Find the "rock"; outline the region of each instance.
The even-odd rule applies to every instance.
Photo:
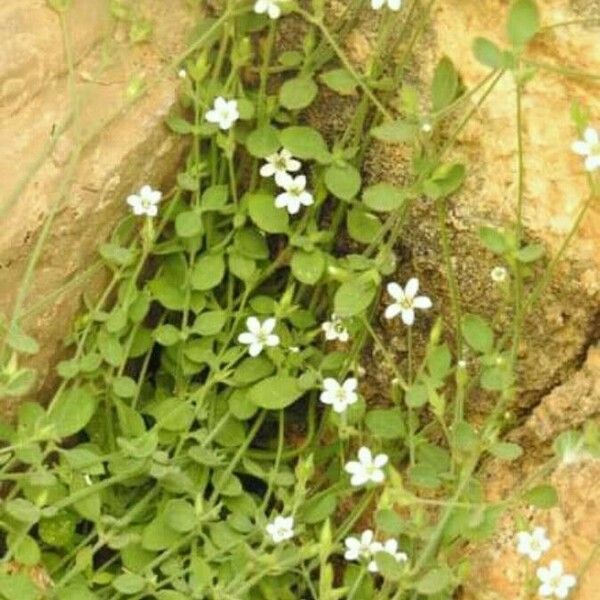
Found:
[[[167,6],[159,0],[142,0],[135,8],[155,25],[151,43],[132,45],[127,39],[125,23],[116,23],[109,15],[109,1],[75,0],[66,18],[71,40],[74,65],[74,91],[79,107],[79,118],[73,108],[58,16],[43,0],[7,0],[0,9],[0,57],[1,136],[5,141],[0,151],[0,186],[7,192],[0,205],[3,226],[0,232],[0,313],[10,317],[29,259],[49,215],[56,212],[25,298],[23,327],[40,342],[41,352],[30,362],[39,372],[39,389],[50,387],[52,367],[61,353],[61,344],[80,305],[81,292],[96,289],[103,281],[87,278],[62,293],[61,287],[86,271],[97,259],[97,246],[105,240],[125,211],[124,198],[146,182],[168,191],[183,151],[183,142],[168,131],[163,121],[174,106],[181,81],[167,63],[182,50],[193,17],[184,0],[175,0]],[[125,91],[134,76],[143,76],[150,85],[147,93],[134,103],[125,103]],[[53,143],[53,134],[68,120],[66,131]],[[0,412],[7,414],[13,409],[6,399]],[[72,159],[81,141],[83,146],[77,160]],[[34,173],[30,181],[22,187],[28,172]]]

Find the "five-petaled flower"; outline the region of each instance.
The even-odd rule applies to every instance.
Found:
[[[407,554],[398,550],[398,541],[394,539],[389,539],[382,544],[379,542],[374,542],[371,548],[373,556],[380,552],[385,552],[391,556],[399,563],[407,562],[408,558]],[[368,562],[368,570],[374,573],[378,572],[378,567],[375,558],[374,558]]]
[[[527,556],[532,560],[536,561],[550,548],[551,544],[550,540],[547,538],[545,528],[541,527],[535,527],[532,532],[525,531],[521,531],[516,534],[517,544],[517,553]]]
[[[280,5],[283,0],[257,0],[254,6],[254,11],[258,14],[262,14],[267,13],[271,19],[276,19],[280,17],[281,13],[281,9]]]
[[[584,132],[582,140],[575,141],[572,145],[572,150],[577,154],[585,157],[585,169],[590,172],[600,168],[600,136],[597,130],[588,126]]]
[[[326,321],[322,323],[321,328],[325,334],[326,340],[330,341],[337,340],[344,343],[348,341],[350,336],[341,319],[334,314],[331,315],[331,321]]]
[[[539,596],[544,597],[553,597],[561,599],[565,599],[569,595],[570,589],[576,585],[576,576],[564,573],[564,568],[561,560],[552,560],[548,567],[542,567],[538,568],[536,574],[541,583],[538,589]]]
[[[208,122],[218,124],[219,128],[223,130],[227,130],[231,128],[234,123],[239,119],[238,105],[236,100],[227,100],[222,97],[217,97],[214,102],[213,108],[207,112],[205,117]]]
[[[358,461],[350,461],[345,464],[344,468],[351,476],[350,482],[352,486],[360,486],[370,482],[379,484],[383,482],[385,478],[383,468],[388,462],[388,456],[384,454],[379,454],[374,456],[369,448],[363,446],[358,451]]]
[[[392,282],[387,285],[387,290],[389,294],[395,301],[386,308],[384,315],[386,319],[391,319],[400,314],[405,325],[412,326],[415,318],[415,309],[425,310],[431,308],[432,303],[429,297],[425,296],[417,296],[419,288],[419,282],[417,278],[410,278],[404,289],[397,283]]]
[[[275,202],[275,206],[279,208],[287,208],[288,212],[293,215],[299,212],[301,205],[307,206],[312,205],[314,201],[312,194],[306,191],[306,177],[303,175],[293,177],[286,173],[280,175],[278,184],[285,190],[276,197]]]
[[[260,175],[266,178],[274,176],[275,181],[279,186],[284,187],[282,181],[286,181],[283,176],[287,175],[291,172],[297,172],[301,167],[301,163],[292,156],[291,152],[284,148],[278,152],[266,157],[266,163],[260,168]]]
[[[266,531],[272,539],[273,543],[277,544],[290,539],[294,537],[294,519],[292,516],[288,517],[276,516],[274,520],[266,526]]]
[[[378,10],[387,5],[388,8],[395,11],[399,10],[401,8],[402,0],[371,0],[371,7],[376,10]]]
[[[323,391],[320,396],[320,401],[327,405],[331,405],[333,409],[336,413],[342,413],[351,405],[357,402],[358,396],[356,392],[357,382],[356,378],[348,378],[341,384],[334,379],[329,377],[324,379],[323,384]]]
[[[148,185],[144,185],[137,194],[134,194],[127,197],[126,201],[132,208],[134,215],[142,215],[144,214],[150,217],[156,216],[158,212],[158,204],[162,198],[162,194],[159,190],[154,190]]]
[[[279,336],[273,333],[276,323],[276,318],[267,318],[262,324],[256,316],[250,316],[246,321],[247,331],[240,334],[237,340],[241,343],[249,346],[249,352],[250,356],[255,357],[259,355],[265,346],[273,347],[279,345],[280,341]]]

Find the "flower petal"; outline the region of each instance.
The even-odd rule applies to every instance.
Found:
[[[394,282],[388,283],[386,288],[389,295],[396,300],[399,301],[403,300],[405,296],[402,287],[398,283]]]
[[[404,291],[405,295],[409,298],[414,298],[419,290],[419,280],[414,277],[409,279],[405,287]]]
[[[411,309],[402,309],[401,314],[402,321],[403,321],[405,325],[410,326],[414,325],[415,315],[414,311],[411,307]]]

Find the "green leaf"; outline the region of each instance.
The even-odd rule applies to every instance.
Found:
[[[193,332],[205,336],[210,336],[215,335],[222,330],[227,320],[228,316],[226,312],[218,310],[213,311],[207,311],[197,316],[192,327]]]
[[[112,366],[116,367],[120,366],[125,357],[123,348],[117,336],[109,334],[103,329],[98,333],[97,344],[103,358],[106,362]]]
[[[390,536],[398,536],[404,531],[405,523],[401,517],[393,510],[389,509],[378,510],[376,514],[375,519],[378,529],[380,529]]]
[[[540,25],[540,19],[538,10],[536,4],[533,0],[515,0],[512,5],[509,14],[507,24],[507,30],[508,38],[514,46],[520,47],[527,43],[538,32]]]
[[[253,278],[257,270],[255,261],[240,254],[234,251],[229,254],[228,261],[229,269],[234,276],[244,281],[248,281]]]
[[[343,68],[331,70],[320,75],[320,80],[328,87],[332,90],[341,95],[354,95],[358,84],[355,79],[349,71]]]
[[[112,389],[116,395],[122,398],[131,398],[135,396],[137,392],[137,383],[131,377],[125,376],[116,376],[112,381]]]
[[[257,406],[263,408],[273,410],[282,409],[292,404],[303,394],[303,390],[299,387],[296,378],[284,375],[277,375],[266,379],[256,384],[250,388],[248,395],[248,399]]]
[[[522,495],[522,499],[526,502],[538,508],[546,509],[554,507],[558,504],[558,496],[554,486],[547,484],[542,484],[531,489]]]
[[[336,197],[343,200],[348,201],[354,198],[360,190],[361,184],[361,177],[359,172],[356,168],[349,164],[339,165],[332,164],[326,169],[324,178],[327,189]]]
[[[504,61],[502,51],[490,40],[482,37],[478,37],[474,40],[473,47],[473,52],[475,57],[481,64],[494,69],[498,69],[504,67]]]
[[[205,254],[196,261],[190,276],[190,282],[193,289],[204,291],[216,287],[223,279],[225,272],[225,262],[222,254]]]
[[[289,110],[299,110],[305,108],[311,104],[317,96],[318,88],[312,77],[300,76],[284,82],[279,91],[279,101],[281,105]]]
[[[201,198],[201,209],[204,211],[217,211],[223,208],[227,203],[229,195],[229,189],[227,185],[215,185],[206,189]]]
[[[262,193],[254,193],[247,196],[249,214],[251,219],[259,228],[268,233],[284,233],[288,231],[289,227],[289,215],[287,211],[276,208],[274,204],[274,200],[272,194]]]
[[[22,572],[16,573],[0,573],[0,592],[5,600],[40,600],[41,596],[40,590],[33,582],[26,573]]]
[[[471,425],[465,421],[460,421],[455,425],[453,433],[454,440],[457,448],[464,452],[472,452],[479,446],[479,437]]]
[[[7,514],[20,522],[32,524],[37,522],[40,517],[40,509],[30,501],[22,498],[15,498],[5,502],[3,507]]]
[[[342,318],[358,315],[368,308],[374,300],[377,289],[376,285],[371,281],[364,281],[357,279],[343,283],[336,292],[334,298],[334,310],[335,314]]]
[[[378,235],[381,230],[381,222],[377,216],[365,210],[359,206],[351,209],[347,214],[347,227],[349,235],[356,241],[365,244],[371,243]]]
[[[291,261],[291,269],[294,276],[302,283],[309,285],[315,285],[320,279],[325,269],[326,264],[325,255],[319,250],[309,252],[299,249],[295,251]]]
[[[434,112],[438,112],[450,104],[456,98],[459,87],[459,77],[453,63],[448,57],[444,56],[437,65],[434,72],[431,90],[432,102],[432,108]]]
[[[135,573],[125,573],[115,578],[112,582],[112,586],[119,592],[125,595],[132,595],[140,592],[146,587],[146,580],[141,576]]]
[[[501,231],[495,228],[486,226],[479,229],[479,236],[484,245],[492,252],[500,255],[505,253],[510,248],[505,237]]]
[[[328,150],[327,145],[323,137],[316,129],[305,126],[291,126],[281,131],[280,137],[282,145],[296,157],[303,160],[315,160],[320,163],[327,164],[331,162],[332,158]]]
[[[404,437],[406,433],[406,427],[404,418],[399,409],[394,408],[390,409],[375,409],[368,412],[365,418],[365,423],[367,427],[373,435],[386,439],[399,439]]]
[[[530,263],[536,261],[544,255],[545,251],[543,244],[532,244],[522,248],[518,251],[516,255],[518,260],[523,263]]]
[[[53,405],[48,415],[50,423],[54,425],[54,431],[58,437],[67,437],[76,433],[83,429],[89,422],[95,412],[97,403],[95,399],[86,388],[70,388],[60,394],[57,400]]]
[[[164,324],[157,327],[152,333],[153,338],[160,344],[166,347],[171,346],[181,341],[181,334],[179,329],[174,326],[170,324]]]
[[[120,266],[128,266],[132,264],[135,259],[136,254],[134,249],[122,247],[117,244],[109,243],[105,243],[100,246],[99,249],[100,254],[108,263]]]
[[[314,524],[323,521],[333,514],[337,507],[337,496],[334,492],[323,496],[307,500],[303,505],[301,511],[301,519],[303,523]]]
[[[200,234],[203,230],[203,226],[201,217],[196,211],[186,211],[177,215],[175,222],[176,233],[179,237],[186,238],[192,237]]]
[[[167,118],[166,122],[170,129],[174,132],[183,135],[191,133],[193,130],[193,124],[187,121],[180,116],[172,115]]]
[[[452,581],[452,574],[448,569],[442,568],[434,568],[426,573],[426,574],[417,581],[416,587],[419,593],[429,595],[437,594],[443,591],[451,585]]]
[[[491,328],[483,318],[477,315],[468,314],[463,317],[462,326],[462,333],[468,345],[473,349],[483,354],[492,352],[494,341],[494,335]]]
[[[397,210],[403,206],[407,197],[405,192],[388,183],[382,182],[366,188],[363,193],[363,202],[369,208],[378,212],[388,212]]]
[[[514,379],[512,374],[507,365],[490,366],[484,370],[481,375],[481,385],[483,389],[490,391],[502,391],[508,389],[512,384]]]
[[[272,374],[274,372],[275,368],[272,362],[267,358],[262,356],[248,358],[241,362],[234,372],[233,379],[237,384],[246,385],[250,384],[265,378]]]
[[[275,153],[279,150],[280,146],[277,129],[268,124],[260,127],[250,133],[246,139],[246,148],[251,155],[257,158],[264,158]]]
[[[234,239],[234,248],[241,254],[248,258],[257,259],[267,259],[269,255],[269,249],[265,239],[258,230],[252,227],[246,227],[236,232]]]
[[[423,384],[416,383],[410,386],[406,393],[405,397],[405,401],[408,407],[417,408],[423,406],[427,403],[428,397],[428,392],[427,387]]]
[[[28,335],[17,326],[16,325],[11,328],[8,331],[6,339],[8,345],[15,351],[26,354],[36,354],[39,350],[39,345],[35,339]]]
[[[184,499],[171,499],[166,504],[164,510],[164,516],[166,524],[174,530],[183,533],[193,530],[197,526],[198,520],[193,505]]]
[[[489,448],[489,452],[496,457],[501,459],[510,461],[515,460],[520,457],[523,453],[522,447],[517,444],[513,443],[505,442],[499,442],[494,444]]]
[[[462,185],[466,176],[466,170],[463,164],[453,163],[455,164],[446,164],[442,165],[436,169],[431,178],[424,183],[423,188],[425,194],[434,200],[448,196],[458,190]]]
[[[409,142],[415,139],[418,130],[415,124],[400,120],[393,121],[389,121],[371,129],[371,135],[381,141],[393,143],[404,143]]]

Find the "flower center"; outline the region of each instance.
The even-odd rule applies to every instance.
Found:
[[[414,306],[413,305],[412,299],[404,297],[399,303],[400,307],[404,309],[410,309]]]
[[[264,344],[266,343],[268,336],[269,335],[262,331],[258,333],[256,337],[258,342]]]
[[[285,158],[280,157],[275,160],[275,161],[274,165],[277,170],[283,171],[287,171],[287,167]]]
[[[346,394],[344,389],[342,388],[341,388],[336,391],[336,395],[337,399],[341,400],[345,400]]]
[[[150,200],[148,198],[142,197],[141,200],[141,206],[144,208],[149,208],[151,204]]]

